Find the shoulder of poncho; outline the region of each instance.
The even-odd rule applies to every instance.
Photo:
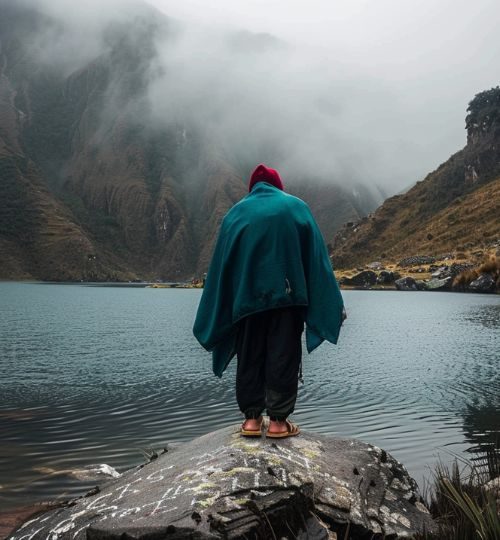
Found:
[[[304,201],[298,197],[291,194],[285,193],[286,197],[287,197],[287,201],[289,201],[291,205],[294,205],[301,209],[305,209],[310,210],[308,204]]]
[[[310,213],[309,207],[306,202],[298,197],[280,190],[271,186],[269,186],[273,191],[276,198],[282,201],[289,206],[291,210],[305,210]],[[249,204],[258,203],[258,199],[253,191],[252,191],[231,207],[222,220],[227,221],[236,215],[241,211]]]

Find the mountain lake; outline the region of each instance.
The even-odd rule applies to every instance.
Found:
[[[201,289],[179,289],[2,282],[0,290],[0,509],[9,509],[33,502],[78,496],[97,484],[95,479],[83,483],[73,473],[89,465],[107,463],[120,472],[144,461],[143,454],[186,441],[212,430],[242,421],[234,399],[235,360],[220,380],[211,373],[211,356],[198,345],[191,331]],[[437,462],[449,463],[456,457],[473,458],[476,445],[493,440],[500,430],[500,296],[428,292],[343,291],[348,316],[337,346],[326,343],[310,355],[304,354],[304,383],[301,387],[294,419],[303,429],[343,437],[355,437],[383,448],[404,464],[423,488]]]

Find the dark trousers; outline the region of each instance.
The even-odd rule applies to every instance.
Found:
[[[301,337],[304,327],[304,317],[303,308],[295,306],[284,308],[278,308],[254,314],[243,319],[240,323],[237,340],[237,355],[238,361],[236,381],[236,394],[239,407],[247,418],[258,418],[264,409],[273,420],[284,420],[293,412],[297,395],[298,377],[302,354]]]

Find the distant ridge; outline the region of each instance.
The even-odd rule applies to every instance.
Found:
[[[335,267],[344,268],[364,265],[376,260],[394,262],[414,254],[437,255],[493,246],[500,240],[500,88],[496,87],[476,95],[469,104],[466,117],[467,145],[405,193],[389,198],[372,214],[359,220],[348,223],[337,233],[333,242],[332,257]]]

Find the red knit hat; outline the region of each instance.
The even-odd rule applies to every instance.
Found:
[[[255,184],[259,182],[266,182],[276,187],[281,190],[285,190],[283,184],[279,174],[275,169],[269,168],[263,164],[259,164],[252,173],[249,184],[249,193]]]

